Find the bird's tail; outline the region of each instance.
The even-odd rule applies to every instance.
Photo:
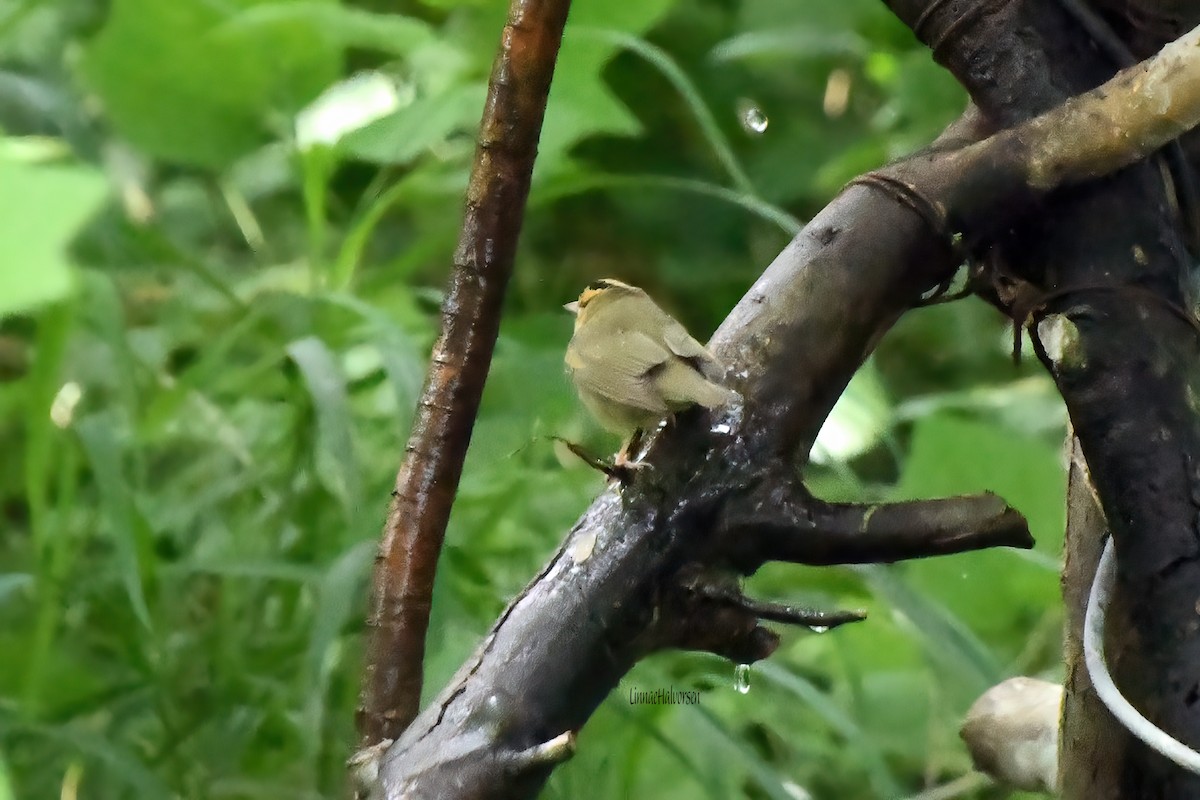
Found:
[[[676,362],[669,367],[669,374],[664,374],[659,384],[668,405],[682,407],[697,404],[711,409],[728,405],[739,397],[737,393],[709,379],[689,364],[682,362]]]

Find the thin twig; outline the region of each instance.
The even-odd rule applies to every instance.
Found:
[[[760,601],[747,597],[734,587],[718,586],[705,586],[698,591],[703,598],[741,610],[758,619],[808,627],[824,631],[849,623],[863,621],[867,616],[867,612],[862,610],[841,610],[833,611],[788,605],[765,601]]]

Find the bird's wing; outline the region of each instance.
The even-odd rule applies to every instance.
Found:
[[[672,353],[651,338],[641,333],[627,331],[611,337],[591,337],[588,344],[574,343],[568,351],[566,362],[576,383],[581,387],[618,403],[656,413],[667,414],[671,408],[648,376],[673,359]]]
[[[715,408],[729,403],[735,395],[732,391],[706,378],[691,360],[674,358],[652,377],[657,391],[667,405],[673,408],[683,408],[697,404],[710,408]]]
[[[663,330],[664,342],[671,352],[695,366],[697,370],[707,377],[714,378],[718,377],[722,370],[721,365],[707,348],[690,335],[682,325],[672,320]]]

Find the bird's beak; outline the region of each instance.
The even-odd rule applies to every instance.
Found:
[[[563,308],[572,314],[577,315],[579,311],[579,304],[577,300],[571,302],[564,305]]]

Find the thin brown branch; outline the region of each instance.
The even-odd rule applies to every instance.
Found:
[[[371,630],[358,723],[363,745],[397,737],[417,713],[423,677],[422,667],[435,571],[498,332],[503,300],[512,269],[551,79],[569,7],[569,0],[513,0],[492,72],[449,290],[443,304],[441,333],[436,343],[402,466],[399,471],[377,559],[368,624]]]

